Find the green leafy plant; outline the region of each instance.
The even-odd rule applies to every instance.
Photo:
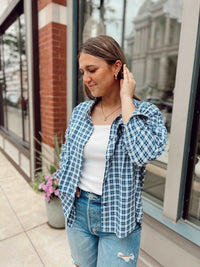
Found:
[[[41,192],[45,193],[43,195],[46,200],[49,201],[55,197],[59,197],[58,186],[58,181],[59,180],[54,177],[54,173],[56,172],[59,167],[61,148],[62,142],[63,144],[63,140],[62,136],[55,135],[53,138],[54,149],[53,150],[53,162],[52,159],[47,155],[52,155],[52,151],[50,151],[47,147],[43,146],[43,152],[37,149],[35,149],[36,155],[35,157],[39,166],[39,167],[35,169],[35,177],[31,184],[32,188],[37,192]],[[42,142],[35,138],[36,143],[38,143],[42,148]],[[41,132],[40,134],[44,141],[48,144],[47,140],[46,140],[42,134]]]
[[[44,176],[45,176],[44,172],[40,171],[42,172],[37,172],[35,175],[35,177],[33,181],[32,180],[31,185],[34,190],[34,191],[38,193],[43,192],[43,190],[39,188],[39,186],[43,181],[44,183]]]
[[[52,155],[52,151],[45,146],[43,146],[43,152],[37,149],[35,149],[36,155],[35,157],[39,166],[39,167],[34,170],[36,171],[34,172],[43,171],[45,166],[48,172],[48,173],[52,174],[58,170],[60,161],[61,146],[63,142],[63,139],[61,134],[59,137],[57,133],[53,138],[54,149],[53,150],[54,155],[53,156],[53,162],[50,156],[49,158],[47,155]],[[41,132],[40,133],[40,134],[42,138],[49,146],[50,147],[48,140],[43,136]],[[42,142],[40,141],[36,138],[33,139],[37,142],[42,149]]]

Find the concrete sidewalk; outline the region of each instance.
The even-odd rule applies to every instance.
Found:
[[[59,230],[54,229],[48,226],[44,201],[40,195],[36,194],[20,174],[12,165],[0,151],[0,266],[5,267],[24,267],[39,266],[56,267],[72,267],[69,247],[67,241],[65,229]]]

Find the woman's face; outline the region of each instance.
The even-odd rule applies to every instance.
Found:
[[[90,91],[93,97],[103,97],[110,94],[116,81],[115,81],[114,77],[115,69],[115,65],[108,65],[106,61],[99,58],[86,53],[81,53],[80,57],[79,58],[79,64],[80,72],[82,73],[83,77],[83,81]]]

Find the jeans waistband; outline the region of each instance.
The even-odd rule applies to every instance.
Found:
[[[80,196],[83,196],[89,199],[95,199],[100,200],[101,198],[101,196],[94,193],[83,191],[85,190],[80,189],[80,194],[81,192]]]

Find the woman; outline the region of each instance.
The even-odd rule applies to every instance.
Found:
[[[87,94],[92,100],[81,103],[74,109],[70,123],[66,131],[66,140],[62,148],[60,169],[56,174],[60,182],[59,188],[66,220],[66,229],[72,256],[75,266],[86,267],[136,266],[139,252],[142,217],[142,204],[141,195],[144,182],[145,167],[147,163],[160,155],[164,148],[166,136],[166,129],[162,120],[161,114],[157,107],[150,103],[140,101],[135,95],[136,84],[133,76],[127,68],[125,56],[117,42],[111,37],[103,35],[88,40],[82,46],[78,57],[80,71],[83,76],[83,81]]]

